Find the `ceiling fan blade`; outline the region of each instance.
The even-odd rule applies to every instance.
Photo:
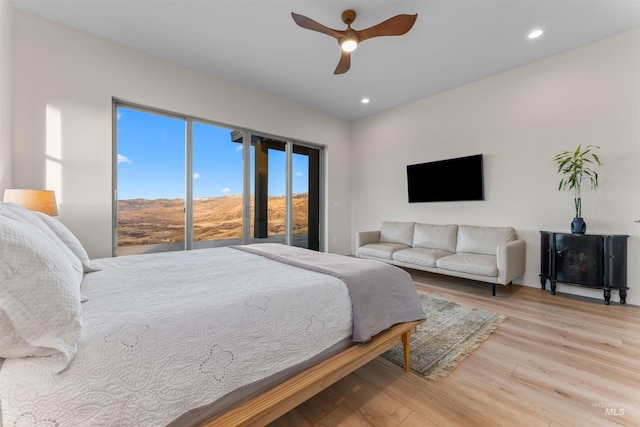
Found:
[[[305,16],[297,14],[293,12],[291,14],[293,19],[297,25],[303,28],[319,32],[328,35],[337,39],[341,38],[345,35],[345,31],[334,30],[323,25]]]
[[[342,74],[349,70],[350,68],[350,60],[351,52],[346,52],[341,50],[341,57],[339,62],[334,72],[334,74]]]
[[[412,15],[402,14],[401,15],[397,15],[374,26],[357,32],[361,42],[372,37],[383,36],[396,36],[405,34],[412,28],[417,18],[417,14]]]

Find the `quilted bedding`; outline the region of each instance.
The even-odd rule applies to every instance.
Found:
[[[217,248],[183,252],[100,259],[92,262],[101,270],[85,274],[80,291],[87,300],[82,303],[82,336],[75,357],[65,371],[56,373],[50,356],[0,360],[0,423],[7,426],[59,425],[64,426],[159,426],[167,424],[181,415],[216,400],[232,391],[306,360],[350,336],[352,332],[351,303],[347,288],[338,278],[276,262],[263,257],[229,248]]]

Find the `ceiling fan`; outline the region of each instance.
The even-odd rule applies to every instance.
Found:
[[[371,38],[381,36],[396,36],[405,34],[411,29],[417,18],[417,14],[411,15],[404,14],[398,15],[369,28],[361,30],[355,30],[350,27],[356,17],[356,11],[348,9],[342,13],[342,20],[347,26],[347,30],[335,30],[327,27],[307,17],[292,12],[291,14],[293,19],[297,25],[303,28],[319,32],[330,36],[336,38],[342,49],[340,60],[333,74],[342,74],[349,70],[351,53],[357,47],[359,43]]]

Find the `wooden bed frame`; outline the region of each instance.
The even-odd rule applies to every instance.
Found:
[[[237,406],[218,417],[204,423],[202,427],[233,426],[263,426],[285,414],[300,404],[380,355],[397,344],[402,343],[404,351],[404,366],[405,372],[409,372],[409,345],[410,335],[415,332],[416,326],[424,321],[420,320],[395,325],[375,336],[371,341],[361,344],[357,344],[295,376],[264,393]]]

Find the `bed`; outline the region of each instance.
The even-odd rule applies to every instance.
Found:
[[[56,219],[9,204],[0,205],[0,425],[34,425],[49,423],[63,426],[196,425],[265,425],[399,342],[408,349],[409,335],[425,316],[408,273],[383,263],[311,251],[277,244],[264,244],[90,260],[77,239]]]

